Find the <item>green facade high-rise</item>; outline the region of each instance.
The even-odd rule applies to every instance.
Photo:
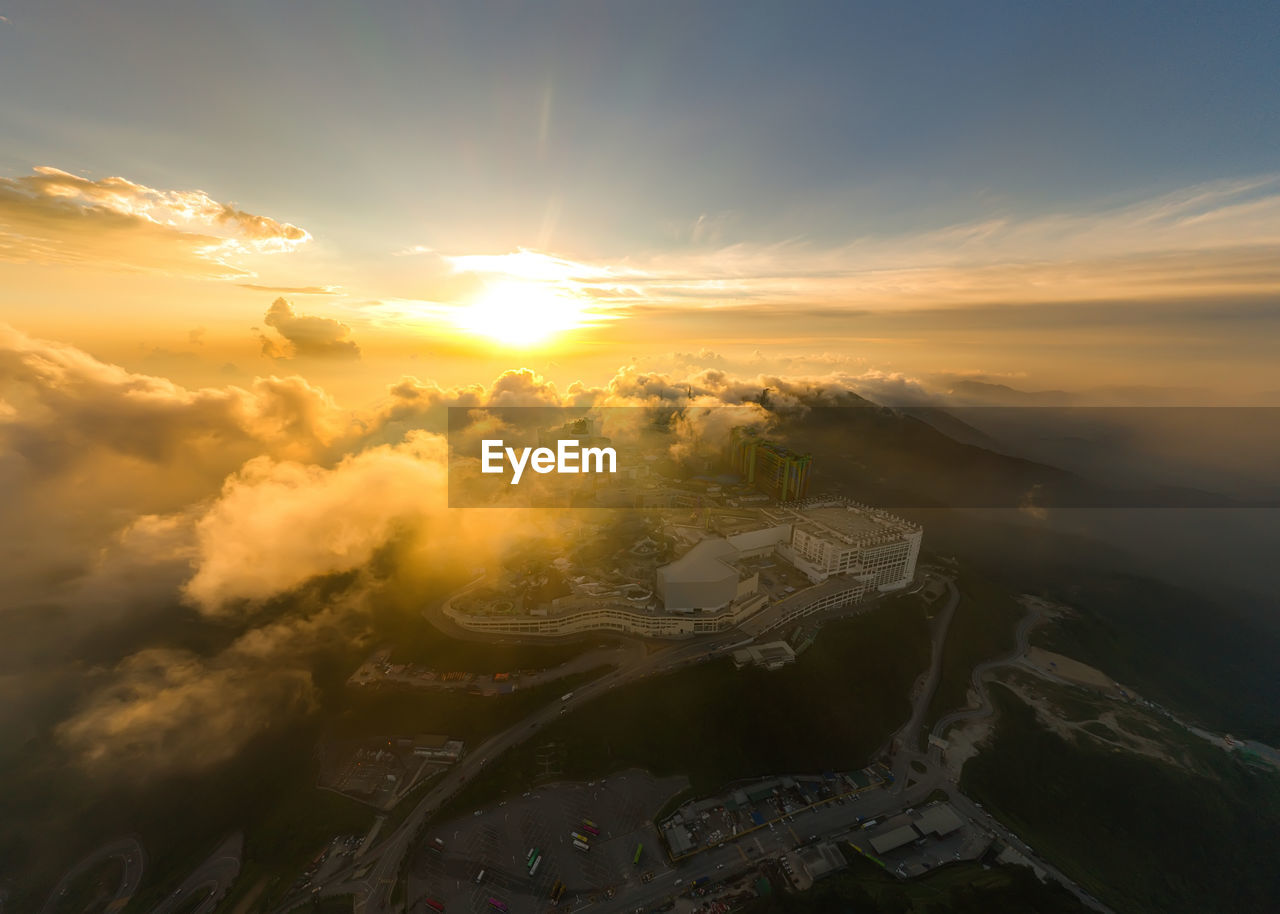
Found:
[[[813,456],[798,453],[783,445],[761,437],[753,431],[745,428],[734,428],[731,434],[730,461],[734,471],[742,475],[746,483],[782,502],[802,499],[807,493]]]

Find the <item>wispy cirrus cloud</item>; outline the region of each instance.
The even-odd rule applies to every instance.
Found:
[[[1218,295],[1239,296],[1273,292],[1280,287],[1280,174],[1246,180],[1213,182],[1138,201],[1085,210],[1028,217],[995,217],[908,235],[862,237],[837,246],[820,246],[802,238],[768,244],[730,244],[708,249],[705,245],[610,259],[574,258],[525,249],[503,254],[450,255],[419,248],[442,258],[453,270],[567,287],[601,310],[624,314],[642,308],[750,309],[800,305],[808,309],[883,309],[1012,303],[1025,304]]]
[[[121,177],[87,178],[48,166],[38,166],[30,176],[0,178],[0,260],[24,263],[75,264],[207,278],[245,277],[253,274],[242,262],[248,256],[292,251],[312,239],[305,229],[216,200],[202,190],[160,190]]]
[[[599,264],[588,264],[523,248],[515,252],[499,254],[442,255],[454,271],[516,279],[552,282],[578,283],[607,280],[627,272],[618,268]]]
[[[341,288],[336,286],[289,286],[267,285],[251,283],[238,283],[238,287],[256,291],[284,294],[330,295],[341,295]]]

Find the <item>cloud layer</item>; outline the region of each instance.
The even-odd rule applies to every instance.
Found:
[[[0,624],[13,636],[12,667],[18,675],[59,669],[82,680],[86,694],[54,731],[63,746],[91,770],[145,774],[216,764],[275,722],[308,713],[318,699],[310,675],[312,654],[326,644],[359,642],[372,604],[395,577],[485,565],[519,539],[540,535],[524,514],[519,521],[499,509],[451,510],[447,507],[445,430],[448,407],[686,406],[679,446],[707,437],[723,438],[724,406],[739,406],[751,421],[769,421],[758,403],[765,393],[772,407],[848,404],[856,391],[898,402],[936,402],[940,387],[901,375],[874,371],[837,357],[813,357],[809,376],[735,372],[717,352],[674,353],[671,371],[624,366],[604,385],[573,384],[561,389],[530,369],[507,370],[489,383],[449,387],[410,376],[388,385],[384,399],[363,410],[347,410],[301,377],[260,377],[250,385],[191,389],[99,361],[79,349],[0,328],[0,564]],[[236,634],[225,646],[202,654],[175,643],[138,643],[87,671],[75,665],[75,646],[99,632],[126,630],[140,618],[179,611]],[[20,690],[0,688],[0,701],[20,704],[30,698]],[[14,719],[13,707],[0,707],[0,719]]]
[[[250,461],[226,481],[217,499],[196,524],[198,568],[183,590],[186,597],[212,613],[237,600],[260,601],[302,585],[315,576],[359,569],[400,530],[419,531],[433,514],[440,514],[445,468],[443,441],[420,432],[398,447],[380,446],[347,457],[332,468],[261,457]]]
[[[789,311],[802,326],[825,313],[849,316],[857,311],[1110,301],[1145,302],[1194,296],[1247,296],[1276,292],[1280,280],[1280,175],[1265,175],[1254,179],[1211,182],[1128,203],[1026,217],[1002,215],[905,235],[863,237],[832,246],[800,237],[776,241],[704,244],[614,258],[570,257],[524,249],[505,254],[437,255],[454,270],[485,278],[504,277],[547,286],[589,302],[598,313],[610,316],[656,317],[663,311],[705,311],[726,322],[730,313]],[[423,312],[399,303],[406,320],[420,320]],[[421,246],[402,253],[437,254]]]

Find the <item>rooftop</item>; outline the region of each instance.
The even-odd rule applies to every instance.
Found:
[[[803,512],[803,525],[812,527],[823,528],[823,532],[831,531],[841,536],[857,539],[870,534],[876,534],[891,528],[871,515],[853,508],[843,507],[822,507]]]
[[[664,582],[700,583],[717,582],[727,579],[737,580],[741,575],[731,563],[737,558],[739,550],[726,540],[718,537],[711,537],[696,543],[686,554],[658,570]]]
[[[844,868],[847,864],[845,858],[834,844],[828,842],[824,842],[804,849],[799,852],[799,856],[812,878],[816,880],[836,870]]]
[[[911,825],[902,825],[871,838],[870,842],[876,853],[883,854],[913,842],[921,836]]]
[[[793,503],[764,511],[774,524],[791,523],[795,528],[819,537],[853,543],[881,537],[908,534],[920,530],[917,525],[878,509],[846,502],[842,499],[811,499],[804,502]]]
[[[924,808],[915,826],[924,834],[946,835],[962,827],[963,822],[952,806],[946,802]]]
[[[733,660],[736,667],[740,668],[745,665],[752,664],[763,666],[769,669],[776,669],[795,660],[796,654],[789,644],[784,641],[776,641],[760,645],[750,645],[733,652]]]

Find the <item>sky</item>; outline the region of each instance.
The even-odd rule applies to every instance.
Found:
[[[443,416],[446,406],[744,404],[836,403],[851,389],[880,402],[1280,403],[1275,341],[1280,337],[1280,4],[996,4],[468,2],[81,2],[0,0],[0,601],[0,764],[37,736],[97,776],[136,779],[219,764],[272,727],[318,706],[313,659],[334,643],[357,643],[391,589],[416,619],[432,574],[494,562],[533,527],[527,516],[447,508]],[[311,584],[337,574],[355,581],[337,594]],[[1220,457],[1220,441],[1195,429],[1196,443]],[[1270,485],[1275,459],[1254,452]]]
[[[625,363],[669,368],[701,352],[703,367],[825,369],[944,387],[950,378],[979,377],[1030,389],[1166,388],[1249,403],[1280,391],[1268,343],[1280,329],[1280,70],[1274,66],[1280,15],[1274,4],[994,4],[544,3],[4,3],[0,2],[0,83],[14,88],[0,102],[0,320],[31,334],[72,343],[114,363],[200,385],[297,370],[358,403],[375,397],[400,374],[465,384],[525,365],[560,383],[601,383]]]

